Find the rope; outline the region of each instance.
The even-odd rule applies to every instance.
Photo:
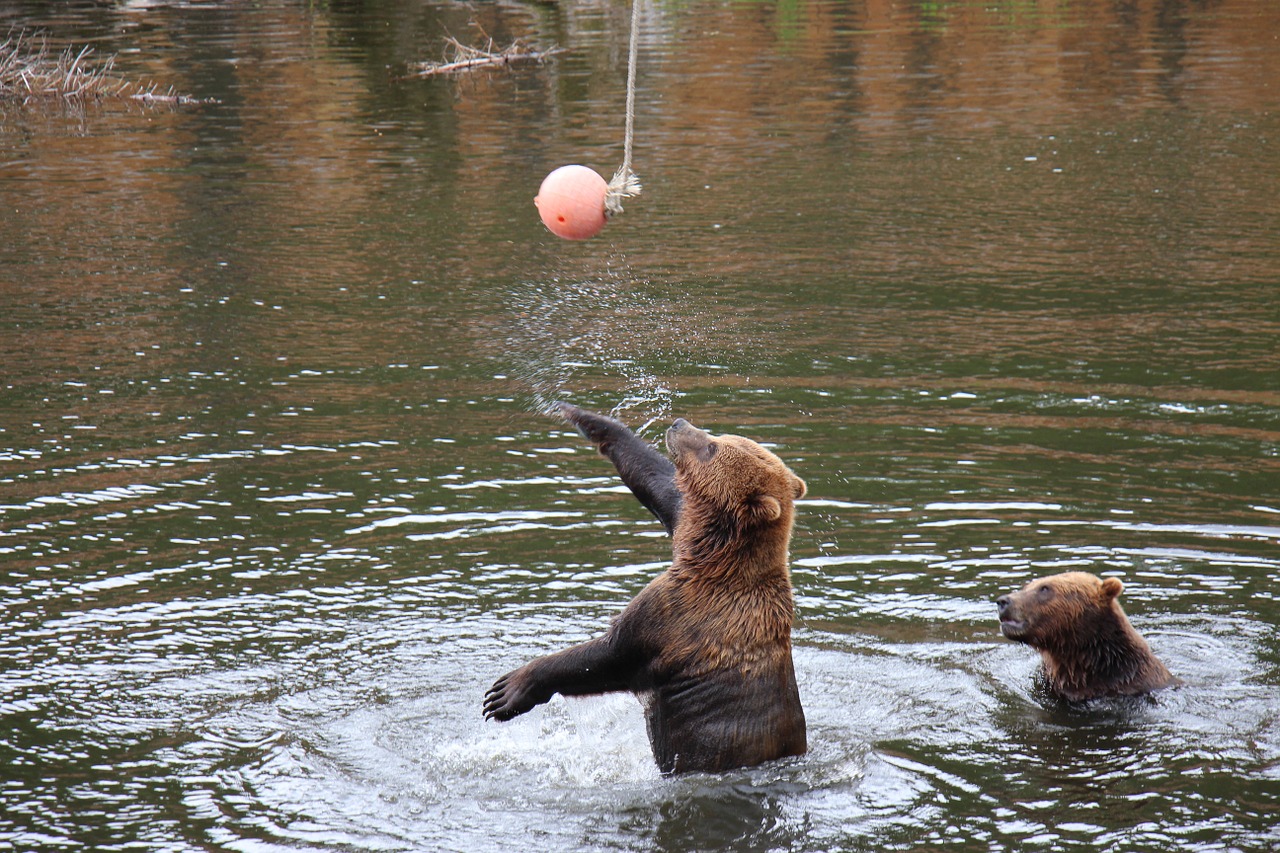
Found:
[[[632,0],[632,10],[629,46],[625,125],[624,136],[624,161],[608,185],[605,200],[606,213],[611,216],[623,212],[622,199],[637,196],[641,191],[641,185],[638,177],[631,169],[633,142],[634,112],[636,65],[641,0]]]

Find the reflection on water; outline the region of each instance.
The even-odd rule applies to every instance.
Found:
[[[0,390],[0,559],[0,848],[504,850],[515,837],[538,849],[1271,849],[1280,800],[1280,496],[1275,136],[1278,7],[1263,2],[703,4],[644,8],[635,160],[647,191],[590,244],[561,244],[541,230],[530,199],[548,169],[575,160],[609,172],[619,161],[627,7],[599,2],[471,7],[400,2],[307,4],[279,0],[255,4],[24,4],[0,11],[0,21],[119,55],[119,71],[219,101],[192,109],[0,105]],[[652,439],[675,416],[768,441],[809,483],[794,539],[797,673],[811,732],[808,756],[720,776],[659,777],[634,698],[560,699],[506,725],[485,724],[478,709],[486,685],[517,662],[592,637],[666,564],[670,541],[576,433],[544,413],[559,398],[616,413]],[[1036,576],[1073,569],[1123,577],[1129,616],[1185,685],[1148,702],[1057,708],[1033,692],[1034,652],[999,637],[993,599]],[[516,37],[570,51],[546,67],[422,82],[396,79],[404,63],[435,57],[444,35],[482,31],[502,44]]]

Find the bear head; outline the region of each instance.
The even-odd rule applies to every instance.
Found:
[[[1001,597],[997,601],[1001,630],[1005,637],[1042,649],[1052,649],[1076,645],[1080,640],[1094,636],[1106,625],[1128,624],[1117,600],[1124,586],[1115,576],[1102,579],[1084,572],[1068,572],[1031,581],[1018,591]]]
[[[788,532],[794,513],[794,502],[806,493],[806,485],[776,455],[750,439],[734,435],[712,436],[682,418],[676,420],[666,435],[667,449],[676,468],[676,482],[686,501],[716,515],[734,519],[739,527],[785,525]]]

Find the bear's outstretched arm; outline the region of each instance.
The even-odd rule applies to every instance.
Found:
[[[675,484],[675,467],[671,461],[618,420],[581,409],[570,404],[560,403],[558,412],[596,446],[599,452],[612,462],[624,483],[644,506],[663,524],[669,535],[674,531],[682,503],[681,495]]]
[[[547,701],[556,693],[568,696],[592,695],[629,689],[633,678],[640,667],[637,656],[618,642],[614,632],[554,654],[538,658],[498,679],[485,695],[484,714],[486,718],[501,721],[509,720]]]

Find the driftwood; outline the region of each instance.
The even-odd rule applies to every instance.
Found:
[[[11,34],[0,46],[0,101],[15,100],[25,103],[37,100],[57,99],[71,101],[112,98],[146,103],[185,104],[204,103],[208,101],[177,93],[172,87],[162,92],[157,84],[142,84],[121,79],[112,74],[115,56],[96,64],[89,62],[95,50],[87,46],[76,51],[70,47],[54,56],[43,39],[37,41],[25,33]]]
[[[478,69],[529,63],[540,63],[552,56],[563,53],[564,49],[555,46],[540,51],[529,47],[518,40],[503,49],[496,49],[491,38],[486,49],[482,49],[463,44],[453,37],[448,37],[449,53],[445,62],[423,62],[411,67],[411,77],[424,77],[469,71]]]

